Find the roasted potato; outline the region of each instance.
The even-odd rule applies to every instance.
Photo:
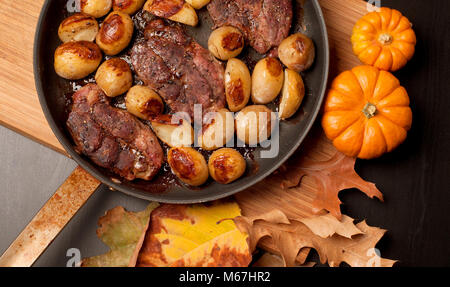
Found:
[[[203,149],[208,150],[214,150],[224,146],[228,142],[233,139],[235,129],[234,124],[234,118],[232,113],[227,109],[223,108],[216,112],[213,112],[205,115],[204,123],[203,127],[202,132],[199,136],[199,144]]]
[[[197,9],[197,10],[202,8],[208,4],[209,4],[210,0],[187,0],[185,1],[193,7],[193,8]]]
[[[208,42],[208,48],[211,53],[217,58],[221,60],[227,60],[235,57],[239,55],[242,51],[245,45],[244,38],[241,32],[237,29],[233,27],[229,26],[223,26],[213,31],[210,36]]]
[[[253,72],[252,79],[252,87],[251,94],[253,103],[258,104],[266,104],[272,102],[279,94],[282,88],[284,75],[283,74],[283,68],[281,64],[277,59],[270,57],[260,60],[257,64]]]
[[[236,133],[238,138],[243,142],[249,145],[255,145],[264,141],[269,138],[273,129],[273,125],[276,120],[270,109],[263,105],[253,105],[246,107],[237,114],[236,119]]]
[[[169,164],[171,168],[173,173],[182,181],[187,184],[193,186],[199,186],[205,183],[209,176],[208,168],[207,164],[203,155],[194,149],[189,147],[176,147],[170,149],[167,156]]]
[[[99,67],[95,76],[95,80],[98,85],[105,93],[109,97],[115,97],[125,93],[130,89],[133,83],[133,79],[131,70],[127,62],[119,58],[113,58],[106,61]]]
[[[181,23],[192,26],[197,26],[198,22],[198,17],[195,11],[188,3],[184,3],[183,7],[177,13],[172,16],[168,17],[168,19]]]
[[[160,96],[154,91],[146,86],[137,85],[129,89],[125,99],[127,110],[132,114],[142,119],[147,120],[154,118],[159,115],[163,113],[164,109],[164,104]]]
[[[284,83],[279,108],[279,115],[280,119],[286,119],[292,117],[296,113],[302,102],[305,95],[305,89],[302,77],[296,72],[287,68],[285,71]]]
[[[145,0],[113,0],[113,9],[114,11],[118,11],[131,15],[135,13],[141,8],[142,8],[145,2]]]
[[[315,57],[315,49],[314,44],[310,38],[303,34],[299,33],[294,34],[283,40],[278,49],[278,55],[281,61],[286,67],[297,72],[301,72],[306,70],[311,67],[314,61]]]
[[[228,61],[227,66],[225,72],[225,82],[226,98],[229,109],[233,112],[237,112],[246,106],[250,98],[251,88],[251,76],[248,68],[240,59],[233,58]]]
[[[172,0],[160,1],[148,0],[144,5],[143,9],[151,13],[156,16],[192,26],[196,26],[198,23],[198,17],[196,12],[192,6],[182,0]]]
[[[98,24],[95,18],[89,15],[81,13],[77,13],[65,19],[60,25],[58,31],[58,35],[61,41],[65,43],[71,41],[88,41],[93,42],[99,30]]]
[[[86,41],[81,41],[77,42],[68,42],[61,45],[56,49],[54,56],[54,67],[57,74],[61,77],[66,79],[75,80],[82,79],[95,71],[99,65],[102,59],[102,53],[98,46],[94,43]]]
[[[150,120],[152,128],[158,138],[169,146],[172,147],[187,147],[191,146],[194,142],[194,131],[190,123],[185,120],[172,115],[160,115]]]
[[[116,55],[128,46],[131,40],[133,35],[134,25],[132,20],[130,16],[122,12],[115,11],[109,14],[102,24],[99,32],[96,38],[96,42],[98,45],[106,54],[111,56]]]
[[[81,12],[92,16],[96,18],[99,18],[104,16],[111,10],[112,4],[112,0],[80,0],[80,4]]]
[[[246,169],[246,162],[244,158],[240,153],[233,149],[229,148],[223,148],[216,151],[210,156],[208,164],[209,172],[212,178],[216,181],[222,184],[228,184],[240,178],[244,173]]]

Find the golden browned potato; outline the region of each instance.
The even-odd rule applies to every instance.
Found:
[[[138,11],[144,5],[145,1],[146,0],[113,0],[113,10],[116,11],[120,11],[127,14],[131,15]]]
[[[208,4],[212,0],[186,0],[186,2],[190,4],[193,8],[197,9],[197,10],[202,8]]]
[[[131,40],[133,35],[134,25],[132,20],[129,15],[118,11],[116,11],[109,14],[102,24],[99,32],[96,38],[96,42],[101,49],[108,55],[116,55],[128,46]]]
[[[184,120],[171,115],[160,115],[150,120],[151,122],[152,128],[158,138],[169,146],[172,147],[187,147],[191,146],[194,142],[194,131],[191,125],[188,121]]]
[[[147,120],[154,118],[159,115],[163,113],[164,109],[164,104],[160,96],[153,90],[146,86],[137,85],[130,88],[128,92],[125,99],[128,112],[142,119]]]
[[[315,57],[315,49],[314,44],[310,38],[303,34],[299,33],[294,34],[283,40],[278,49],[278,55],[282,63],[290,69],[297,72],[301,72],[306,70],[311,67],[314,61]]]
[[[86,41],[81,41],[77,42],[68,42],[61,45],[56,49],[54,56],[54,67],[57,74],[61,77],[66,79],[75,80],[82,79],[95,71],[99,65],[102,59],[102,53],[98,46],[94,43]]]
[[[258,104],[266,104],[272,102],[279,94],[282,88],[284,75],[283,74],[283,68],[281,64],[277,59],[270,57],[260,60],[257,64],[253,72],[252,79],[252,90],[251,94],[253,103]]]
[[[59,27],[58,32],[59,37],[62,42],[77,41],[88,41],[93,42],[99,30],[98,24],[95,18],[89,15],[81,13],[77,13],[67,18],[61,23]]]
[[[164,18],[181,23],[192,26],[196,26],[198,23],[198,17],[196,12],[193,7],[189,4],[184,2],[184,0],[168,0],[162,1],[148,0],[144,5],[143,9],[151,13],[156,16]]]
[[[182,181],[187,184],[193,186],[199,186],[205,183],[209,176],[208,168],[207,164],[203,155],[194,149],[189,147],[177,147],[175,148],[171,148],[168,153],[168,162],[171,168],[173,173]]]
[[[296,113],[302,102],[305,95],[305,89],[302,77],[296,72],[287,68],[285,71],[285,78],[279,108],[279,117],[282,119],[286,119],[292,117]]]
[[[222,184],[228,184],[240,178],[244,173],[246,169],[246,162],[244,158],[240,153],[233,149],[229,148],[223,148],[216,151],[210,156],[208,164],[209,172],[212,178],[216,181]]]
[[[216,112],[211,113],[205,115],[204,124],[203,128],[198,140],[199,144],[203,149],[208,150],[214,150],[224,146],[228,142],[233,139],[235,129],[234,124],[234,118],[232,113],[228,109],[224,108]]]
[[[273,125],[275,122],[275,118],[272,114],[272,111],[263,105],[252,105],[246,107],[240,111],[236,117],[236,133],[238,138],[242,141],[249,145],[255,145],[264,141],[269,138],[273,129]]]
[[[104,16],[111,10],[112,4],[112,0],[80,0],[80,4],[81,12],[92,16],[96,18],[99,18]]]
[[[133,79],[131,70],[127,62],[119,58],[113,58],[106,61],[99,67],[95,76],[96,83],[99,85],[108,97],[115,97],[125,93],[130,89],[133,83]]]
[[[233,27],[229,26],[223,26],[213,31],[210,36],[208,42],[208,48],[211,53],[217,58],[221,60],[227,60],[235,57],[239,55],[242,51],[245,45],[244,38],[241,32],[237,29]]]
[[[251,88],[251,76],[248,68],[240,59],[233,58],[228,61],[225,73],[225,82],[226,98],[229,109],[233,112],[237,112],[246,106],[250,98]]]
[[[196,26],[198,23],[198,18],[197,14],[193,8],[187,3],[184,3],[182,9],[172,16],[167,18],[169,19],[183,24],[184,24],[192,26]]]

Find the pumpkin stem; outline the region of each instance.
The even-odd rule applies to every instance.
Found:
[[[392,35],[391,35],[387,33],[383,33],[379,35],[378,40],[381,44],[386,45],[388,45],[392,43],[393,42],[393,38]]]
[[[365,116],[369,119],[375,116],[377,109],[375,105],[369,102],[365,105],[365,106],[362,111]]]

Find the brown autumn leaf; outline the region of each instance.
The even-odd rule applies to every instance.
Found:
[[[345,215],[343,215],[340,221],[329,213],[324,215],[301,219],[299,221],[304,224],[315,234],[323,238],[327,238],[337,234],[347,238],[351,238],[355,235],[364,233],[354,225],[354,219],[351,218]]]
[[[288,163],[283,174],[282,187],[286,189],[296,187],[298,187],[305,176],[311,177],[316,182],[316,193],[313,203],[312,201],[313,212],[317,213],[324,209],[328,211],[339,220],[342,215],[340,209],[341,202],[338,196],[339,192],[346,189],[357,188],[371,198],[376,197],[383,202],[383,195],[376,187],[374,183],[367,182],[360,177],[354,169],[356,159],[346,156],[334,149],[334,153],[329,158],[319,158],[317,155],[326,143],[330,145],[329,149],[331,149],[331,144],[322,134],[320,140],[323,143],[319,144],[314,140],[314,144],[308,143],[305,146],[305,150],[298,156],[291,158]]]
[[[262,214],[259,216],[252,216],[250,217],[242,216],[234,219],[240,229],[248,234],[249,236],[247,241],[251,252],[253,252],[256,248],[257,243],[259,242],[260,238],[267,236],[271,236],[270,230],[255,229],[251,228],[247,228],[247,226],[254,226],[255,221],[263,220],[263,221],[275,224],[290,224],[289,220],[284,213],[277,209],[275,209],[267,213]]]
[[[362,234],[356,234],[351,239],[337,234],[324,238],[316,234],[303,223],[298,221],[293,221],[289,224],[282,223],[282,220],[259,220],[254,216],[250,221],[244,217],[239,217],[234,219],[239,228],[250,235],[252,241],[251,246],[253,246],[262,239],[269,242],[264,245],[272,248],[271,252],[280,254],[286,266],[294,266],[305,263],[306,258],[302,251],[306,248],[314,248],[318,253],[322,264],[328,263],[332,267],[338,266],[343,262],[355,267],[371,266],[371,265],[383,267],[391,266],[396,262],[392,260],[380,258],[374,250],[375,246],[384,234],[385,230],[375,227],[368,226],[364,221],[357,224],[356,227]],[[267,213],[261,217],[268,218]]]
[[[282,257],[281,257],[277,255],[266,252],[256,261],[256,262],[252,264],[252,267],[284,267],[284,263]],[[314,262],[308,262],[302,265],[296,265],[296,267],[314,267],[316,263]]]
[[[353,222],[354,220],[348,216],[344,215],[340,221],[328,213],[326,214],[307,218],[297,219],[304,224],[315,234],[323,238],[331,237],[335,234],[348,238],[352,238],[352,236],[364,233],[356,227]],[[291,224],[291,222],[283,212],[277,209],[275,209],[269,212],[256,216],[247,217],[243,216],[239,219],[245,223],[245,225],[252,226],[255,221],[263,221],[276,224]],[[249,231],[249,245],[251,250],[255,250],[257,244],[262,235],[265,236],[270,236],[269,230],[266,234],[253,234],[254,230],[250,229]]]
[[[364,181],[354,170],[355,159],[347,157],[336,150],[330,141],[324,136],[320,126],[316,126],[311,132],[304,144],[299,149],[278,171],[247,190],[236,195],[236,199],[241,207],[245,216],[257,215],[277,208],[283,211],[289,219],[299,219],[312,216],[326,210],[339,219],[341,218],[340,203],[338,193],[343,189],[357,188],[372,198],[377,196],[382,202],[383,196],[373,183]]]
[[[138,258],[138,266],[145,267],[157,266],[192,267],[210,266],[215,267],[244,267],[248,266],[252,258],[247,241],[248,235],[240,231],[231,219],[241,215],[239,206],[234,202],[217,202],[207,205],[163,205],[153,211],[151,218],[151,223]]]

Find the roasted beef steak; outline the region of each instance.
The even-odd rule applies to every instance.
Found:
[[[157,174],[163,163],[163,152],[158,140],[150,128],[142,123],[126,111],[111,107],[108,99],[102,90],[95,84],[88,84],[73,95],[73,105],[67,121],[67,127],[73,138],[77,152],[84,154],[92,159],[97,165],[111,170],[126,179],[131,180],[138,178],[150,180]]]
[[[201,104],[204,113],[213,110],[217,110],[225,106],[224,69],[221,63],[214,58],[210,53],[187,35],[179,24],[169,23],[164,20],[158,19],[150,22],[147,26],[144,33],[145,39],[135,44],[131,52],[132,64],[137,75],[146,85],[158,92],[173,113],[178,112],[186,112],[192,119],[194,110],[194,104]]]
[[[215,28],[227,25],[236,27],[242,31],[252,47],[258,52],[262,54],[268,52],[271,48],[276,47],[289,35],[289,31],[291,27],[293,16],[293,11],[292,0],[213,0],[208,4],[207,8],[214,22]]]

